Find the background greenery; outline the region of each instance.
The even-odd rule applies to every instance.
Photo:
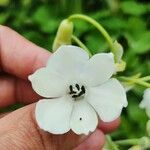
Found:
[[[58,27],[61,20],[65,18],[74,13],[82,13],[88,15],[92,17],[101,23],[111,35],[113,39],[117,39],[123,45],[124,49],[124,59],[127,63],[127,68],[124,74],[127,75],[132,75],[141,72],[143,76],[150,74],[150,7],[150,3],[146,0],[86,0],[19,0],[0,0],[0,23],[8,26],[12,28],[28,39],[40,46],[45,48],[51,50],[53,41]],[[129,104],[128,108],[124,110],[122,117],[122,123],[120,127],[116,132],[111,135],[114,140],[120,139],[140,137],[146,135],[145,126],[148,119],[143,110],[140,110],[138,105],[142,97],[143,88],[137,87],[133,90],[128,92],[128,96]],[[107,50],[108,46],[106,42],[100,34],[92,27],[88,24],[82,21],[75,21],[75,33],[86,45],[92,52],[93,54],[105,49]],[[15,107],[11,108],[12,109],[17,108]]]

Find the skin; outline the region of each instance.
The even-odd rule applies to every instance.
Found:
[[[4,26],[0,26],[0,73],[1,71],[0,80],[0,108],[3,108],[18,102],[22,103],[27,104],[26,106],[13,112],[5,114],[1,114],[0,119],[0,149],[5,150],[42,150],[68,150],[72,149],[77,150],[85,150],[83,149],[92,150],[100,150],[103,146],[105,142],[105,138],[104,133],[112,132],[114,130],[118,127],[120,120],[118,119],[110,123],[105,123],[101,121],[100,122],[97,129],[93,133],[88,136],[80,135],[76,135],[71,131],[66,134],[62,135],[54,135],[43,131],[37,126],[34,115],[35,103],[39,100],[40,96],[38,95],[32,90],[31,85],[27,78],[31,74],[36,70],[44,66],[51,55],[51,53],[27,40],[11,29]]]

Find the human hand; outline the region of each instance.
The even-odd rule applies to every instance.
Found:
[[[28,76],[32,73],[39,68],[43,67],[46,63],[51,54],[47,51],[26,40],[14,31],[4,26],[0,26],[0,69],[1,73],[0,80],[0,109],[10,105],[17,103],[31,104],[8,114],[2,114],[0,118],[0,149],[5,150],[13,149],[14,150],[45,150],[43,149],[50,150],[68,150],[72,149],[77,150],[85,150],[83,149],[92,150],[97,150],[101,149],[104,144],[105,139],[104,137],[104,133],[110,132],[117,128],[119,124],[119,119],[109,123],[100,122],[98,127],[96,131],[87,137],[88,136],[81,136],[77,135],[72,132],[62,135],[54,135],[40,130],[36,123],[34,114],[35,104],[39,99],[40,97],[32,90],[30,82],[28,80]]]

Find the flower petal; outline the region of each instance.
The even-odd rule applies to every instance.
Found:
[[[54,99],[45,99],[41,100],[36,104],[36,108],[35,112],[36,120],[40,128],[51,133],[56,134],[62,134],[68,132],[70,129],[70,118],[73,106],[73,102],[67,97],[60,97],[62,98]]]
[[[77,134],[85,134],[87,135],[90,131],[92,132],[96,129],[98,122],[97,116],[95,111],[94,110],[88,103],[83,100],[80,101],[80,100],[75,102],[71,118],[71,129]]]
[[[45,67],[40,69],[39,69],[33,74],[29,76],[29,80],[31,81],[33,89],[40,95],[44,97],[59,97],[65,94],[66,85],[65,81],[62,77],[57,74],[50,71],[49,70],[49,69]]]
[[[90,90],[89,88],[90,92],[89,97],[87,97],[87,101],[92,105],[97,112],[101,119],[102,120],[105,122],[109,122],[114,120],[120,116],[122,109],[122,108],[127,106],[127,102],[126,95],[125,91],[123,87],[119,82],[119,81],[115,79],[111,79],[107,82],[105,83],[100,86],[96,87],[92,87]]]
[[[139,105],[140,108],[145,108],[146,112],[146,113],[148,116],[149,118],[150,116],[150,88],[147,88],[144,92],[143,98],[140,104]]]
[[[59,73],[60,74],[67,78],[72,78],[78,76],[81,71],[83,67],[83,65],[89,58],[88,54],[82,49],[76,46],[66,45],[62,45],[64,46],[60,46],[56,52],[51,56],[47,64],[48,67],[52,70]]]
[[[106,81],[110,78],[115,71],[115,65],[113,55],[112,53],[100,53],[95,55],[88,61],[84,70],[84,72],[81,76],[82,80],[83,80],[87,83],[92,86],[95,86],[105,82]]]
[[[150,108],[150,88],[147,88],[144,92],[142,101],[141,102],[139,106],[142,108]]]

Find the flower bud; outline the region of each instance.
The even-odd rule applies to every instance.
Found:
[[[139,145],[135,145],[130,148],[127,150],[141,150],[141,146]]]
[[[150,148],[150,139],[147,137],[142,137],[140,140],[139,145],[144,149]]]
[[[116,65],[116,70],[117,72],[124,71],[126,66],[126,63],[122,60],[123,52],[123,48],[121,44],[116,41],[113,43],[113,46],[115,51]]]
[[[116,72],[120,72],[125,70],[126,66],[126,62],[122,60],[121,59],[120,63],[116,63],[115,66],[116,64]]]
[[[149,137],[150,135],[150,120],[149,120],[146,125],[146,130]]]
[[[121,59],[123,55],[123,48],[121,44],[117,42],[119,41],[116,40],[113,44],[113,46],[115,50],[115,54],[117,63],[120,63],[121,61]]]
[[[59,46],[60,47],[62,45],[70,45],[71,43],[71,38],[73,31],[73,23],[70,21],[66,19],[61,22],[59,27],[54,41],[53,45],[52,49],[53,47],[53,52],[57,50]]]
[[[146,113],[149,118],[150,118],[150,88],[147,88],[144,92],[142,101],[141,102],[139,105],[139,107],[146,110]]]

